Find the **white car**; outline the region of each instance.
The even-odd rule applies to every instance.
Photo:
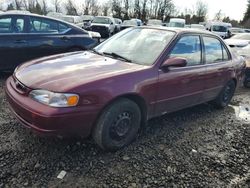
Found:
[[[236,34],[229,39],[226,39],[225,42],[231,47],[244,47],[248,45],[249,45],[250,41],[250,33],[238,33],[240,34]]]
[[[102,37],[108,37],[115,33],[115,22],[114,18],[110,17],[102,16],[98,16],[94,18],[91,24],[90,30],[96,32],[100,33]]]

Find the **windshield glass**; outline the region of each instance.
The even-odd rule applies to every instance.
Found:
[[[109,22],[111,21],[107,18],[101,17],[95,17],[92,22],[93,23],[107,24],[111,23]]]
[[[137,26],[137,22],[134,20],[124,20],[122,24],[123,25],[132,25]]]
[[[213,25],[213,29],[212,30],[216,32],[227,32],[227,28],[224,26],[217,25]]]
[[[131,28],[133,29],[128,29],[121,32],[104,42],[95,48],[96,51],[100,53],[118,54],[118,55],[123,57],[128,60],[129,60],[133,63],[144,65],[152,65],[159,56],[166,46],[171,40],[175,34],[174,32],[163,30],[154,29],[146,28]]]
[[[169,27],[178,27],[182,28],[186,25],[184,23],[178,22],[170,22],[169,25]]]
[[[250,40],[250,34],[237,34],[232,37],[234,39]]]

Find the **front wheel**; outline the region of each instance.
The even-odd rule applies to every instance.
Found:
[[[217,98],[213,101],[216,107],[221,108],[223,108],[227,106],[230,102],[234,94],[236,86],[235,82],[232,80],[230,80],[225,86]]]
[[[132,142],[135,138],[137,134],[140,127],[141,121],[141,113],[140,109],[136,103],[128,99],[123,98],[116,101],[106,108],[98,119],[97,123],[94,128],[92,135],[95,141],[102,149],[114,151],[122,148]]]

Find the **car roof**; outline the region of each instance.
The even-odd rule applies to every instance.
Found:
[[[0,16],[10,15],[15,16],[33,16],[43,18],[45,18],[61,22],[71,26],[75,28],[76,26],[70,23],[54,17],[42,15],[32,13],[20,11],[8,11],[6,12],[0,13]]]

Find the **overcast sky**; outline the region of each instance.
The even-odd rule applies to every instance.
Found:
[[[221,10],[223,14],[223,16],[229,16],[231,19],[242,20],[247,7],[247,0],[201,0],[204,2],[208,5],[208,19],[213,19],[218,11]],[[185,11],[186,7],[188,9],[194,10],[197,0],[173,0],[174,3],[178,9],[180,13]],[[1,5],[4,1],[6,5],[6,2],[10,2],[13,0],[0,0],[0,3]],[[76,4],[79,2],[83,2],[83,0],[73,0]],[[106,2],[109,0],[99,0],[99,2]],[[52,2],[52,0],[48,0],[48,2]],[[65,1],[67,0],[62,0]]]
[[[216,13],[220,10],[222,11],[222,12],[225,16],[229,16],[231,19],[242,20],[247,6],[247,0],[203,0],[203,2],[207,3],[208,7],[208,13],[209,19],[213,19]],[[177,8],[181,9],[180,12],[182,12],[186,9],[184,8],[193,9],[193,6],[194,8],[197,1],[198,0],[173,0],[173,1]]]

